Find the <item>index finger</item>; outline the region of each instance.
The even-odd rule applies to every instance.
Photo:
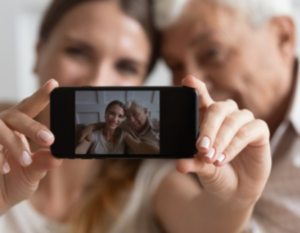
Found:
[[[50,79],[44,86],[37,91],[31,96],[25,99],[20,103],[12,108],[17,109],[25,114],[30,117],[33,118],[41,112],[48,104],[50,100],[50,94],[53,90],[54,89],[58,87],[59,85],[57,81],[53,79]]]
[[[182,85],[188,87],[196,89],[197,93],[198,91],[199,99],[199,109],[205,108],[205,109],[209,107],[210,105],[214,103],[214,102],[210,96],[207,89],[205,84],[191,75],[187,75],[182,81]]]

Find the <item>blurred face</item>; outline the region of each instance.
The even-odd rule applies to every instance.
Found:
[[[40,78],[41,84],[45,83],[48,79],[53,78],[57,80],[61,86],[132,86],[141,85],[146,75],[150,54],[150,45],[143,29],[135,20],[124,14],[116,3],[104,1],[99,3],[98,1],[81,4],[74,8],[67,13],[55,28],[47,41],[41,42],[38,47],[38,59],[35,70]]]
[[[147,109],[141,109],[140,107],[136,106],[133,104],[126,112],[127,123],[130,128],[135,131],[138,132],[141,130],[146,123],[147,119]]]
[[[173,73],[174,85],[180,85],[183,78],[190,73],[205,83],[213,99],[217,101],[232,99],[238,103],[240,108],[246,108],[250,110],[259,118],[266,119],[282,99],[286,96],[290,89],[292,78],[292,69],[294,54],[293,28],[288,33],[284,34],[289,25],[275,20],[260,27],[253,27],[244,16],[230,9],[202,0],[191,0],[185,7],[184,11],[176,24],[163,31],[162,38],[162,54]]]
[[[105,119],[106,127],[108,127],[110,129],[114,130],[122,123],[124,116],[124,110],[118,105],[112,105],[107,111],[105,115]]]

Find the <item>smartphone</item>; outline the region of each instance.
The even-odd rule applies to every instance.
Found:
[[[184,87],[60,87],[53,90],[50,97],[50,128],[55,137],[55,141],[51,147],[52,154],[58,158],[79,158],[84,159],[99,158],[192,158],[197,152],[195,145],[198,134],[198,107],[198,95],[195,89]],[[79,140],[84,129],[92,125],[93,129],[83,141]]]

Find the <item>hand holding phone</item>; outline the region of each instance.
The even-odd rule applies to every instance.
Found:
[[[240,208],[248,207],[255,204],[263,189],[270,173],[271,165],[271,156],[269,138],[270,133],[267,125],[264,121],[256,119],[250,111],[246,110],[240,110],[235,102],[231,100],[220,102],[216,102],[212,100],[205,86],[205,84],[192,76],[187,76],[182,83],[185,86],[197,89],[199,97],[199,119],[200,131],[196,146],[199,151],[195,157],[190,159],[180,159],[177,163],[177,169],[183,173],[193,172],[198,174],[201,183],[204,187],[204,192],[215,198],[219,201],[227,202],[231,207],[236,205]]]
[[[4,111],[0,112],[0,188],[1,192],[0,199],[0,216],[14,205],[23,200],[27,199],[34,193],[38,186],[39,181],[45,176],[47,170],[54,168],[60,165],[62,161],[57,159],[52,156],[50,150],[46,149],[42,149],[35,152],[31,151],[27,137],[42,147],[50,146],[53,142],[54,138],[52,134],[46,126],[41,124],[33,119],[37,115],[48,105],[51,91],[59,85],[56,81],[50,80],[47,84],[32,95],[13,107]]]

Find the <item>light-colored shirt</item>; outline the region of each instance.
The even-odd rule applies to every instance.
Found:
[[[279,127],[272,138],[271,145],[273,160],[272,170],[269,179],[261,196],[255,207],[252,219],[246,232],[257,233],[293,233],[300,232],[300,75],[297,68],[297,74],[298,76],[296,82],[292,100],[290,104],[288,112],[285,119]]]
[[[155,118],[147,118],[147,126],[143,132],[139,133],[136,132],[130,129],[131,128],[127,126],[127,131],[136,139],[142,142],[148,142],[157,146],[160,146],[160,121]]]
[[[12,208],[2,216],[0,218],[0,232],[3,233],[68,233],[68,227],[66,224],[58,223],[47,218],[42,215],[34,209],[28,200],[27,200],[18,204]]]
[[[99,130],[93,131],[92,137],[92,142],[90,152],[90,154],[124,154],[125,143],[124,142],[124,138],[126,134],[126,132],[124,131],[122,131],[120,138],[116,146],[113,146],[111,142],[106,141],[103,136],[103,129]]]
[[[160,184],[166,175],[175,169],[176,160],[144,160],[139,169],[135,179],[134,186],[127,202],[120,215],[120,219],[111,226],[111,228],[107,233],[164,233],[154,215],[152,207],[153,205],[153,198]],[[2,216],[0,218],[0,233],[70,233],[69,225],[55,222],[43,216],[34,209],[30,203],[26,200],[18,204],[12,208]]]

